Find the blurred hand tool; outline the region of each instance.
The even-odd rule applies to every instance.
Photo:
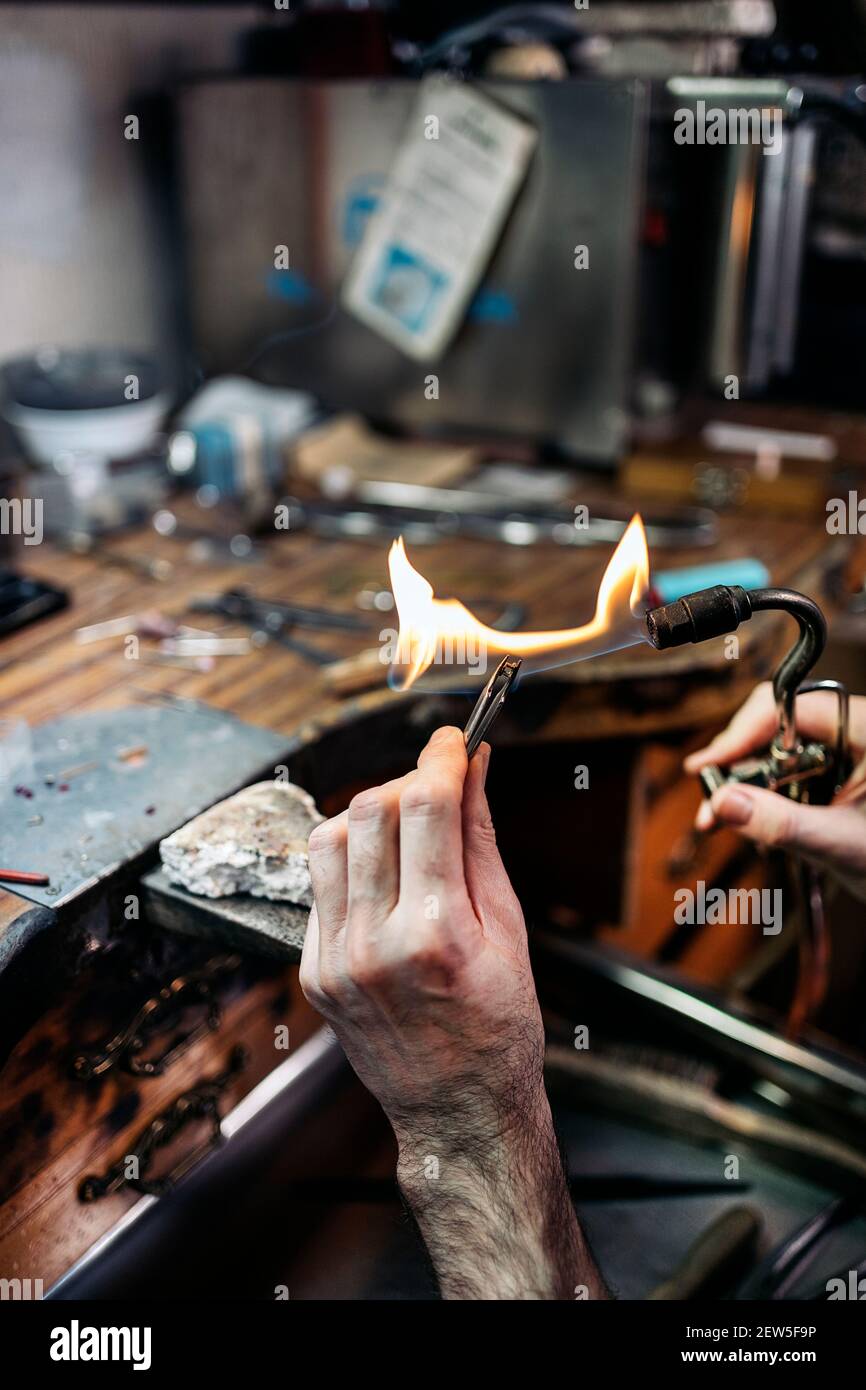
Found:
[[[718,1286],[738,1271],[753,1252],[762,1224],[759,1214],[749,1207],[737,1206],[726,1211],[707,1227],[688,1250],[682,1262],[670,1277],[657,1286],[649,1295],[649,1299],[657,1301],[679,1301],[697,1298],[719,1290]]]
[[[423,488],[420,493],[411,492],[412,503],[366,502],[359,499],[340,500],[283,498],[282,503],[288,510],[288,532],[307,530],[324,537],[379,542],[402,534],[408,544],[428,544],[453,536],[525,546],[546,542],[579,547],[617,543],[627,528],[627,519],[589,515],[585,525],[577,525],[573,509],[536,509],[481,493],[470,511],[463,491]],[[707,509],[684,508],[678,513],[644,518],[647,540],[651,546],[670,548],[714,545],[718,534],[715,514]],[[412,489],[410,483],[399,487]]]
[[[265,627],[283,624],[321,630],[364,632],[369,630],[369,621],[355,613],[343,613],[316,606],[297,604],[257,597],[245,588],[234,588],[215,596],[203,596],[193,600],[191,606],[194,611],[214,613],[246,622],[254,622]]]
[[[741,1285],[734,1296],[738,1300],[783,1300],[788,1297],[799,1278],[812,1261],[822,1240],[836,1227],[849,1219],[858,1208],[845,1196],[831,1202],[798,1228],[765,1258]]]

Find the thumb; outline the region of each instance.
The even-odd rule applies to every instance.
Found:
[[[750,840],[767,847],[793,850],[840,870],[859,872],[866,866],[866,840],[862,816],[853,808],[818,807],[800,804],[769,790],[743,786],[725,786],[715,792],[708,807],[713,822],[733,828]]]

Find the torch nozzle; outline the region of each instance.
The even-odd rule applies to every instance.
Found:
[[[671,603],[650,610],[645,617],[650,640],[657,649],[663,650],[691,643],[695,643],[732,632],[753,614],[748,591],[739,586],[718,585],[685,596]]]

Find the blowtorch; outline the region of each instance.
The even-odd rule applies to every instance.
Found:
[[[756,612],[777,610],[790,614],[799,624],[799,637],[781,661],[772,680],[778,715],[777,732],[764,756],[751,757],[726,768],[710,765],[699,773],[705,796],[711,796],[724,785],[740,783],[768,789],[796,801],[826,806],[843,786],[851,771],[848,729],[848,690],[837,680],[806,680],[826,645],[827,627],[822,611],[814,601],[795,590],[716,585],[647,611],[646,626],[650,642],[659,651],[732,633]],[[828,979],[828,944],[820,882],[812,866],[795,859],[802,914],[799,981],[788,1017],[788,1033],[795,1036],[823,999]],[[799,736],[796,723],[796,696],[816,689],[834,693],[837,704],[836,735],[832,744]]]

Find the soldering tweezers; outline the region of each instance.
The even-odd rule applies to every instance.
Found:
[[[499,665],[483,689],[464,729],[464,735],[468,757],[471,758],[485,737],[499,713],[521,667],[521,659],[507,654]]]

